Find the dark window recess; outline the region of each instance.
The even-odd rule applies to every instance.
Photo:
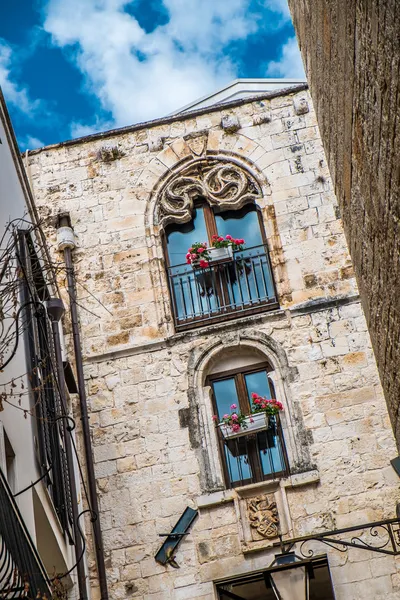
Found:
[[[232,439],[225,439],[218,426],[219,444],[225,479],[226,487],[235,487],[271,479],[287,476],[289,472],[288,463],[283,434],[279,416],[271,418],[269,428],[257,433],[248,434]],[[244,415],[249,415],[251,411],[251,393],[255,392],[262,396],[270,398],[276,397],[273,384],[268,375],[269,367],[259,366],[210,376],[208,382],[212,389],[214,413],[222,420],[223,415],[231,413],[231,405],[236,404],[240,413]]]
[[[168,280],[176,330],[181,330],[201,326],[217,321],[226,320],[275,308],[278,304],[261,213],[255,204],[248,204],[240,210],[219,212],[217,207],[212,208],[203,200],[196,203],[192,221],[183,225],[170,225],[165,231],[165,254],[167,261]],[[235,238],[242,238],[246,241],[245,250],[234,252],[231,260],[212,264],[206,269],[193,269],[191,265],[187,265],[185,257],[190,246],[196,242],[206,242],[210,247],[212,238],[215,233],[224,237],[228,234]]]
[[[260,572],[248,574],[216,585],[219,600],[276,600],[276,596],[272,589],[266,587],[264,572]],[[334,594],[329,566],[326,556],[322,556],[312,559],[313,576],[309,580],[309,600],[334,600]]]
[[[58,389],[56,359],[50,320],[48,319],[44,304],[50,297],[42,269],[31,238],[27,233],[19,232],[19,257],[23,271],[21,296],[23,304],[28,303],[24,311],[24,322],[25,340],[28,351],[28,369],[31,391],[32,405],[39,455],[39,459],[42,472],[50,470],[45,480],[56,511],[64,530],[71,536],[72,511],[70,485],[64,445],[64,428],[62,419],[55,423],[55,419],[63,414]]]

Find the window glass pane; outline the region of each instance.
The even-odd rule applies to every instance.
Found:
[[[272,397],[268,380],[267,371],[263,370],[258,372],[246,374],[245,379],[249,400],[251,403],[251,395],[253,392],[265,397],[270,398]]]
[[[251,479],[252,475],[246,451],[246,446],[244,440],[232,440],[230,448],[225,443],[224,448],[227,468],[230,480],[233,485],[236,482]],[[217,413],[220,420],[222,419],[223,415],[231,413],[231,405],[234,403],[239,407],[238,397],[234,377],[221,380],[213,383],[214,394],[217,407]]]
[[[214,291],[214,284],[212,272],[208,270],[194,270],[191,265],[186,264],[186,255],[191,245],[196,242],[209,242],[205,222],[204,209],[200,207],[194,211],[192,221],[183,225],[168,227],[167,232],[167,246],[170,263],[169,274],[175,314],[179,321],[211,316],[218,308],[218,300]]]
[[[257,436],[260,458],[261,463],[264,475],[268,475],[283,471],[285,468],[283,453],[279,437],[277,434],[275,421],[272,428],[258,434]],[[254,392],[260,395],[268,398],[272,398],[267,371],[264,370],[256,373],[252,373],[245,375],[245,379],[249,400],[251,402],[251,394]]]
[[[186,264],[186,254],[191,245],[196,242],[208,242],[208,238],[203,208],[200,207],[194,210],[192,221],[183,225],[179,225],[179,229],[175,226],[167,231],[167,241],[168,253],[171,266]]]
[[[230,414],[231,411],[230,406],[234,403],[239,407],[237,392],[234,377],[214,382],[213,385],[218,414],[219,419],[222,419],[223,415],[227,413]]]
[[[235,307],[239,305],[245,305],[268,301],[275,296],[267,248],[264,244],[260,228],[257,209],[254,205],[248,205],[237,211],[227,211],[215,214],[215,218],[218,232],[222,236],[229,234],[233,237],[245,239],[245,250],[235,253],[235,262],[228,266],[226,271],[229,304]]]
[[[257,246],[263,244],[263,240],[261,235],[257,211],[256,207],[253,205],[246,205],[243,209],[236,211],[226,211],[215,215],[217,230],[220,235],[225,237],[228,234],[235,238],[244,238],[247,247]]]
[[[281,443],[277,431],[275,419],[272,416],[272,427],[266,431],[258,433],[257,438],[261,464],[264,475],[269,475],[280,472],[285,470],[285,463]]]

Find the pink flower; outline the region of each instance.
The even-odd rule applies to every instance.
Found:
[[[205,248],[201,247],[199,247],[197,251],[199,255],[200,254],[201,254],[205,252]]]
[[[224,241],[224,238],[222,237],[218,237],[217,241],[220,242]]]
[[[192,253],[193,252],[193,248],[192,247],[188,249],[188,253]]]
[[[217,420],[218,422],[218,416],[217,415],[213,415],[212,418],[212,420],[216,422]]]
[[[245,240],[243,239],[239,239],[238,241],[240,245],[244,244],[245,242]]]
[[[253,401],[253,403],[258,405],[259,403],[260,405],[261,401],[259,398],[254,398]]]
[[[238,415],[235,413],[234,412],[231,416],[231,418],[233,421],[237,421],[238,419]]]
[[[208,262],[204,260],[200,260],[199,265],[201,268],[205,268],[208,267],[209,263]]]
[[[236,409],[237,407],[237,405],[233,403],[230,407],[232,409]]]
[[[253,392],[251,395],[251,396],[253,399],[258,398],[258,394]]]
[[[232,240],[232,236],[228,234],[228,235],[225,236],[227,240]]]
[[[186,261],[187,264],[191,264],[191,261],[189,257]]]
[[[190,257],[192,260],[196,260],[197,259],[197,255],[196,253],[192,253],[191,252]]]
[[[254,423],[254,420],[251,416],[249,420],[251,422],[249,423]]]
[[[229,419],[230,417],[230,415],[229,414],[225,414],[224,416],[223,414],[223,419]]]
[[[189,251],[186,255],[186,259],[188,259],[190,257],[190,253]]]
[[[219,236],[216,234],[215,233],[212,237],[213,240],[218,239]]]
[[[233,426],[231,427],[233,432],[238,432],[240,429],[240,424],[234,423],[236,424],[231,425]]]

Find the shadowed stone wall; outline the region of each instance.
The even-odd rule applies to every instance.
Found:
[[[398,372],[400,364],[399,342],[400,332],[400,248],[399,219],[400,215],[399,192],[400,168],[398,151],[400,138],[399,115],[400,6],[398,0],[335,0],[330,2],[318,0],[289,0],[315,107],[321,135],[336,193],[342,214],[344,227],[357,277],[365,313],[396,438],[400,443],[400,422],[398,418],[400,391]]]

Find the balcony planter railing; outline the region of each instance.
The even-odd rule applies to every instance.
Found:
[[[227,247],[223,247],[219,248],[213,247],[207,248],[208,259],[209,265],[217,262],[222,262],[231,261],[233,258],[233,250],[231,245]],[[196,263],[192,263],[192,267],[196,268]]]
[[[205,268],[185,264],[169,267],[168,274],[175,324],[177,329],[191,328],[207,324],[217,320],[224,320],[278,307],[267,248],[264,244],[255,247],[233,252],[230,259],[215,259]],[[214,250],[231,250],[228,248],[218,248]]]
[[[227,425],[224,423],[219,423],[219,427],[224,438],[225,439],[232,439],[259,432],[268,429],[270,426],[270,420],[268,416],[265,412],[254,414],[246,416],[244,424],[241,426],[239,431],[234,431],[231,426]]]

